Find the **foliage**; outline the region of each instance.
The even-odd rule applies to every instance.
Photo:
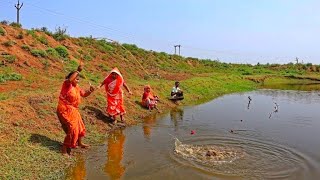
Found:
[[[30,52],[31,50],[30,46],[29,46],[25,44],[21,46],[22,49],[27,51]]]
[[[13,22],[9,24],[11,25],[9,26],[20,28],[23,26],[19,23]]]
[[[67,48],[64,46],[57,46],[55,49],[56,51],[59,55],[60,56],[64,58],[68,57],[69,54]]]
[[[66,33],[67,29],[66,31],[66,28],[59,27],[57,28],[56,29],[56,30],[53,34],[53,38],[58,41],[60,41],[64,40],[68,37]]]
[[[7,41],[3,43],[2,44],[7,47],[11,47],[16,44],[16,42],[11,40],[10,40],[8,41]]]
[[[5,36],[6,32],[5,31],[1,26],[0,29],[0,34],[1,36]]]
[[[34,49],[32,51],[31,49],[31,54],[36,57],[47,57],[48,56],[46,52],[47,51],[42,50]]]
[[[5,20],[4,20],[0,22],[0,24],[7,25],[9,24],[9,21]]]
[[[24,38],[23,33],[22,31],[20,32],[19,33],[16,37],[18,39],[23,39]]]
[[[12,55],[2,55],[1,57],[3,58],[5,62],[10,63],[14,63],[16,60],[16,56]]]
[[[35,30],[33,29],[29,30],[27,30],[27,35],[31,35],[33,38],[37,38],[38,37]]]
[[[58,52],[57,53],[56,49],[52,48],[48,48],[46,51],[49,56],[53,58],[58,58],[60,56]]]
[[[38,37],[37,40],[43,44],[46,45],[48,45],[48,41],[46,37],[42,35],[43,36]]]
[[[0,74],[0,82],[13,81],[20,81],[22,79],[22,75],[17,73],[7,73],[3,74]]]

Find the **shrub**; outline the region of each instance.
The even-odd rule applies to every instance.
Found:
[[[0,35],[5,36],[6,32],[5,31],[1,26],[0,28]]]
[[[31,54],[36,57],[47,57],[48,56],[46,52],[46,51],[34,49],[32,51],[31,49]]]
[[[8,73],[4,74],[0,74],[0,82],[13,81],[18,81],[22,79],[22,75],[17,73],[11,73],[7,74]]]
[[[53,48],[48,48],[46,51],[49,56],[54,58],[58,58],[59,56],[58,52]]]
[[[43,36],[38,37],[37,40],[43,44],[46,45],[48,45],[48,41],[46,37],[42,35]]]
[[[67,48],[63,46],[59,46],[55,48],[55,49],[60,56],[64,58],[68,57],[69,54]]]
[[[23,39],[23,32],[19,32],[19,34],[15,37],[18,39]]]
[[[20,28],[23,26],[19,23],[13,22],[9,24],[11,25],[9,26]]]
[[[48,60],[46,59],[41,59],[41,63],[44,65],[44,69],[47,70],[48,68],[49,66],[50,68],[50,64]]]
[[[64,28],[58,27],[57,29],[56,27],[56,31],[57,32],[53,33],[53,38],[58,41],[60,41],[65,40],[68,36],[66,34],[66,28]]]
[[[93,59],[89,54],[85,54],[83,57],[83,59],[87,61],[91,61]]]
[[[4,25],[8,25],[9,23],[9,21],[5,20],[1,21],[0,23]]]
[[[113,48],[110,43],[109,43],[105,40],[99,40],[98,43],[99,46],[98,47],[99,51],[104,52],[102,53],[113,51]]]
[[[7,41],[3,43],[2,44],[7,47],[11,47],[17,43],[11,40],[10,40],[8,41]]]
[[[37,37],[36,33],[34,29],[30,30],[27,30],[27,35],[31,35],[33,38],[37,38],[38,36]]]
[[[27,51],[30,52],[31,50],[31,49],[27,44],[26,46],[25,44],[21,46],[22,49]]]
[[[12,63],[14,63],[16,60],[16,56],[12,55],[2,55],[2,59],[3,58],[5,62]]]
[[[52,32],[49,31],[47,27],[43,27],[39,29],[41,30],[39,31],[41,31],[50,36],[53,36]]]

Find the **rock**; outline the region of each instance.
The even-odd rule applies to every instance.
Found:
[[[206,156],[210,156],[208,157],[212,156],[216,156],[217,155],[216,152],[212,151],[208,150],[210,151],[207,151]]]

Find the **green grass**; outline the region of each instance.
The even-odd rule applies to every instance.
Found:
[[[1,82],[12,81],[18,81],[22,80],[22,75],[17,73],[6,73],[4,74],[0,74],[0,84]]]

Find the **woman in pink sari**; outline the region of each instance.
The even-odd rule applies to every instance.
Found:
[[[101,84],[100,87],[105,86],[105,88],[107,96],[107,108],[106,110],[109,116],[111,116],[115,123],[117,122],[116,119],[116,115],[120,115],[121,122],[125,122],[123,116],[125,113],[125,109],[123,103],[123,95],[122,86],[128,91],[131,96],[132,93],[124,81],[124,80],[119,70],[115,67],[104,80]]]

